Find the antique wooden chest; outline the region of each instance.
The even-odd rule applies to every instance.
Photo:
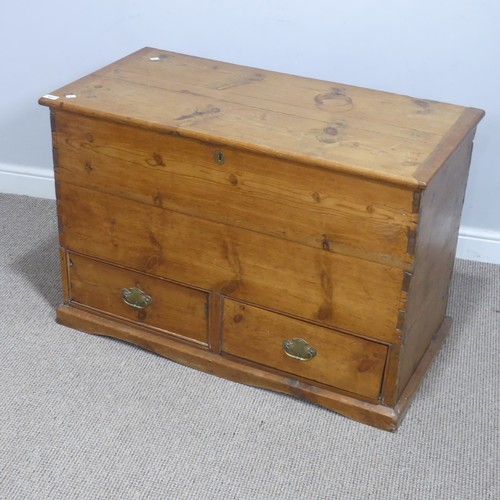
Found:
[[[87,332],[112,336],[136,344],[171,359],[229,379],[298,396],[365,423],[388,430],[395,429],[451,325],[445,311],[475,127],[484,114],[479,110],[207,60],[150,48],[146,48],[41,98],[39,103],[51,107],[51,115],[64,300],[57,312],[58,322]]]

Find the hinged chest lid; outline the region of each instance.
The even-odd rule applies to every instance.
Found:
[[[422,189],[466,135],[473,130],[484,114],[481,110],[323,81],[230,64],[149,48],[145,48],[41,98],[40,103],[54,108],[181,135],[215,143],[243,148],[279,157]]]

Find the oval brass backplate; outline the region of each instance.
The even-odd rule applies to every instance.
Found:
[[[307,361],[311,359],[317,355],[317,350],[313,347],[308,344],[304,339],[300,338],[296,338],[292,339],[287,339],[283,341],[283,347],[285,354],[291,358],[296,359],[302,361]]]
[[[152,302],[152,298],[144,292],[138,288],[134,287],[135,288],[126,288],[122,289],[122,298],[125,303],[129,306],[135,309],[143,309],[149,306]]]

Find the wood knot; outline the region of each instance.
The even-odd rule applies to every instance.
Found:
[[[148,271],[150,271],[156,268],[160,262],[161,260],[160,256],[156,255],[153,255],[148,258],[146,262],[146,267],[144,268]]]
[[[243,315],[241,314],[237,314],[233,317],[233,321],[236,323],[238,323],[242,321],[243,319]]]
[[[227,282],[222,285],[221,289],[221,293],[228,295],[235,293],[241,285],[241,280],[235,279],[237,280],[232,280]]]
[[[317,192],[313,192],[311,196],[312,196],[313,200],[318,203],[320,203],[321,199],[320,194]]]
[[[236,186],[238,183],[238,179],[236,175],[232,173],[229,177],[229,182],[234,186]]]
[[[161,192],[157,191],[154,195],[153,197],[153,201],[155,205],[157,205],[161,207],[163,207],[162,197]]]
[[[323,237],[322,244],[322,248],[327,251],[330,251],[330,242],[326,234],[324,234]]]
[[[334,136],[338,135],[338,130],[334,127],[327,127],[323,129],[324,132],[329,135]]]
[[[418,112],[416,113],[423,114],[429,114],[433,112],[433,110],[430,102],[422,99],[413,99],[413,102],[420,108]]]
[[[197,109],[193,112],[182,115],[174,119],[177,121],[190,120],[208,115],[213,115],[219,113],[221,110],[217,107],[208,105],[201,109]]]
[[[165,164],[162,155],[158,153],[153,153],[153,161],[151,162],[147,162],[152,166],[165,166]]]
[[[361,361],[358,366],[358,371],[362,373],[370,370],[372,366],[372,363],[367,359],[365,359]]]
[[[94,138],[92,134],[91,133],[87,133],[85,137],[88,142],[92,143],[94,140]]]
[[[338,142],[339,138],[339,132],[337,128],[332,126],[329,126],[322,129],[317,136],[317,139],[322,142],[328,144],[332,144],[336,142]]]
[[[319,308],[316,315],[317,319],[321,321],[326,321],[331,319],[332,317],[332,308],[330,303],[323,303]]]

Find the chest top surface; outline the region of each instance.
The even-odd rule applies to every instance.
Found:
[[[304,162],[325,168],[383,180],[412,187],[424,187],[465,136],[473,129],[484,114],[481,110],[302,77],[294,76],[169,52],[152,48],[144,48],[83,78],[63,87],[40,99],[40,103],[49,107],[181,135],[222,145],[229,145],[295,161]]]

